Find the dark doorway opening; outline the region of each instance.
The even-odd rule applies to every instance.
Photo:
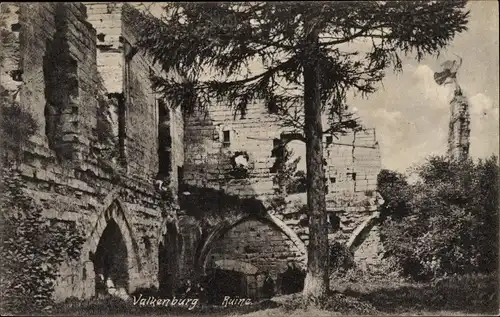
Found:
[[[228,296],[232,298],[237,298],[235,297],[244,298],[247,296],[246,287],[246,275],[240,272],[229,270],[218,269],[214,269],[212,273],[208,276],[209,280],[207,284],[207,298],[209,303],[214,304],[218,304],[222,303],[224,296]]]
[[[159,267],[158,275],[159,285],[159,293],[164,296],[172,296],[177,286],[178,266],[178,258],[179,250],[176,227],[172,224],[168,224],[167,227],[167,233],[163,237],[163,241],[160,243],[158,255]]]
[[[127,258],[127,249],[122,235],[120,231],[119,227],[115,221],[111,219],[108,222],[97,247],[94,259],[94,265],[96,276],[96,293],[99,297],[103,292],[105,293],[111,282],[117,290],[122,288],[128,291],[128,283],[129,279]]]
[[[280,290],[282,294],[291,294],[300,292],[303,290],[305,277],[306,276],[305,272],[293,264],[289,264],[286,271],[280,274],[281,282],[281,286]]]

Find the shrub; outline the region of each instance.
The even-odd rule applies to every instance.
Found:
[[[329,246],[329,257],[330,273],[339,272],[345,272],[355,266],[354,256],[352,252],[343,244],[339,242],[335,242]]]
[[[277,186],[276,189],[276,194],[281,195],[291,194],[298,192],[296,181],[297,178],[305,177],[305,174],[298,173],[297,168],[300,158],[300,156],[292,160],[293,156],[293,150],[289,149],[283,145],[279,154],[271,170],[272,173],[276,173],[273,179],[273,184]]]
[[[287,184],[287,193],[291,194],[298,193],[306,193],[307,191],[307,182],[306,175],[305,171],[299,170],[298,170],[290,180],[289,184]]]
[[[384,219],[388,217],[397,218],[399,219],[405,216],[409,211],[408,203],[410,199],[411,195],[410,187],[404,175],[400,173],[384,169],[379,173],[377,178],[378,186],[378,191],[383,198],[385,202],[381,207],[381,218]]]
[[[386,254],[396,258],[403,269],[404,274],[422,280],[456,274],[479,273],[491,273],[497,271],[498,247],[498,183],[499,169],[496,157],[478,161],[450,162],[444,158],[432,157],[426,163],[416,169],[421,179],[411,186],[399,179],[399,188],[393,192],[405,194],[385,195],[385,207],[389,216],[383,223],[381,232]],[[388,188],[387,184],[378,184],[383,188]],[[389,179],[379,177],[379,181]]]

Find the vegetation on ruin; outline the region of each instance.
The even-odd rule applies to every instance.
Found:
[[[329,247],[329,251],[330,277],[333,274],[337,275],[341,275],[354,268],[355,266],[354,255],[348,248],[344,243],[334,242]]]
[[[23,192],[23,181],[15,170],[4,168],[2,178],[2,195],[0,201],[0,221],[1,227],[0,258],[0,273],[1,305],[2,315],[11,313],[20,314],[35,313],[50,309],[52,303],[52,295],[60,264],[67,260],[75,260],[79,258],[82,244],[84,239],[79,230],[50,221],[43,217],[41,207],[35,203],[33,199]]]
[[[151,16],[137,16],[136,28],[140,35],[139,46],[146,50],[163,69],[167,76],[154,79],[154,85],[174,107],[178,106],[188,112],[200,107],[209,107],[215,101],[224,102],[237,111],[245,111],[247,104],[253,100],[262,100],[270,111],[282,117],[284,122],[298,130],[306,142],[306,154],[310,239],[308,247],[308,272],[304,289],[305,297],[320,298],[328,292],[328,249],[322,138],[324,132],[335,134],[357,127],[356,119],[348,116],[345,102],[347,92],[353,90],[364,95],[372,93],[384,77],[386,69],[391,68],[398,71],[402,69],[400,54],[414,53],[418,61],[426,54],[438,54],[457,34],[466,30],[468,14],[464,9],[466,1],[400,2],[389,1],[310,3],[203,3],[178,3],[165,5],[166,14],[161,20]],[[348,49],[345,45],[355,40],[365,41],[367,51],[363,52]],[[321,115],[328,115],[330,126],[323,132]]]
[[[42,216],[42,208],[35,203],[23,190],[24,185],[14,163],[19,162],[25,148],[31,145],[29,140],[37,131],[38,125],[30,111],[17,102],[10,92],[0,85],[0,139],[2,151],[2,175],[0,185],[2,192],[0,196],[0,258],[0,268],[1,310],[2,314],[34,313],[50,307],[59,265],[66,259],[78,259],[83,237],[77,232],[50,222]]]
[[[3,162],[8,162],[18,160],[23,148],[29,145],[29,138],[34,135],[39,126],[32,116],[30,112],[13,99],[10,93],[0,85],[0,109],[1,113],[0,120],[0,139],[3,157],[2,158]]]
[[[415,184],[409,184],[404,176],[396,172],[385,170],[380,173],[378,179],[379,189],[385,201],[383,208],[385,219],[381,226],[381,233],[387,256],[393,257],[402,268],[403,274],[417,280],[431,280],[453,275],[460,275],[476,273],[493,274],[497,272],[499,219],[499,169],[497,157],[492,157],[485,160],[472,161],[471,159],[459,162],[451,161],[442,157],[430,157],[426,163],[416,168],[419,179]]]
[[[24,107],[17,101],[20,92],[19,88],[15,91],[10,91],[0,84],[0,148],[2,152],[1,161],[2,165],[8,164],[19,161],[23,148],[29,146],[29,140],[34,135],[38,128],[38,124],[28,109]],[[0,50],[0,68],[3,68],[7,57],[4,48],[15,43],[17,39],[13,32],[8,29],[5,20],[0,20],[0,35],[2,47]],[[7,4],[2,4],[0,10],[4,14],[9,13],[9,9]],[[10,76],[15,75],[11,73]]]
[[[278,156],[273,167],[275,174],[273,178],[273,182],[276,187],[275,193],[279,196],[284,197],[288,194],[292,194],[296,186],[295,182],[295,175],[297,172],[297,166],[301,158],[298,157],[291,161],[293,155],[293,151],[285,146],[281,146],[280,149],[282,153]]]

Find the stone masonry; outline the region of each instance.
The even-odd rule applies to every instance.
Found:
[[[276,141],[287,137],[290,133],[289,129],[281,125],[278,117],[269,114],[263,104],[256,102],[249,105],[244,117],[236,113],[223,104],[214,105],[204,113],[200,111],[186,119],[184,182],[195,187],[210,188],[241,197],[253,197],[265,203],[275,198],[276,185],[272,183],[275,172],[272,168],[276,160],[273,151]],[[348,133],[334,138],[324,135],[324,150],[328,191],[326,197],[331,223],[338,219],[338,227],[331,227],[329,239],[337,241],[342,241],[350,247],[358,261],[367,262],[367,266],[379,263],[382,252],[377,229],[378,207],[382,201],[376,191],[376,180],[380,167],[380,155],[374,129],[369,129],[364,131]],[[296,262],[302,266],[306,263],[302,254],[289,249],[288,253],[283,253],[279,244],[269,243],[258,258],[254,256],[253,246],[261,243],[259,236],[274,237],[268,231],[268,225],[253,221],[253,230],[240,230],[246,226],[243,222],[232,229],[228,224],[227,231],[220,242],[214,243],[214,249],[211,253],[215,260],[227,259],[235,259],[233,270],[239,270],[242,262],[253,265],[261,272],[268,269],[275,278],[286,268],[288,262]],[[306,194],[290,195],[284,208],[272,208],[267,211],[292,230],[306,248],[308,241],[308,229],[303,210],[294,205],[306,205]],[[240,177],[231,172],[235,170],[234,157],[244,152],[248,162],[246,177]],[[269,257],[266,266],[261,261],[267,252],[282,257]],[[360,248],[368,232],[372,232],[368,241],[373,242]]]
[[[456,84],[453,98],[450,102],[450,116],[448,140],[448,150],[447,154],[450,159],[458,161],[467,159],[469,151],[470,141],[470,117],[468,99],[464,96],[460,86]]]
[[[3,56],[0,83],[33,115],[39,127],[17,168],[26,185],[25,192],[44,208],[45,216],[56,221],[70,223],[83,232],[86,240],[79,262],[67,261],[62,265],[54,297],[59,300],[69,297],[90,298],[96,294],[96,276],[106,273],[130,293],[141,288],[174,288],[179,281],[212,268],[237,271],[246,276],[244,295],[257,296],[262,285],[264,272],[269,272],[275,281],[291,261],[305,267],[308,238],[307,218],[301,207],[306,200],[303,194],[287,197],[285,203],[276,203],[273,165],[277,159],[272,150],[280,140],[285,140],[289,131],[259,102],[250,104],[244,116],[236,114],[224,104],[215,104],[206,112],[198,111],[187,117],[178,109],[171,109],[151,88],[150,75],[162,73],[135,45],[134,19],[141,15],[132,5],[120,3],[88,2],[84,3],[2,3],[2,18],[6,30],[15,34],[14,40],[2,42]],[[376,226],[380,199],[376,191],[376,178],[380,168],[380,155],[374,129],[334,137],[324,136],[328,209],[331,228],[329,238],[347,244],[360,262],[376,263],[380,257]],[[117,276],[102,265],[112,260]],[[120,245],[115,250],[108,245]]]
[[[165,205],[153,183],[158,171],[157,138],[158,102],[148,83],[149,65],[143,54],[126,54],[135,40],[122,17],[120,6],[104,4],[60,3],[14,4],[2,3],[2,20],[7,21],[5,29],[15,31],[18,40],[3,44],[8,48],[2,65],[1,84],[13,93],[18,89],[17,99],[27,108],[38,123],[39,129],[31,139],[31,148],[25,151],[23,161],[18,167],[26,185],[26,192],[44,207],[45,216],[58,221],[76,224],[84,233],[86,239],[80,261],[63,265],[56,286],[55,299],[71,297],[88,298],[95,294],[96,252],[104,240],[103,233],[110,224],[117,225],[127,250],[117,257],[126,263],[128,279],[126,288],[129,293],[138,289],[158,286],[158,247],[167,219],[175,219],[175,210]],[[175,150],[174,164],[182,164],[183,146],[180,140],[171,143]],[[182,120],[179,126],[172,123],[173,135],[182,137]],[[99,34],[108,32],[105,37]]]

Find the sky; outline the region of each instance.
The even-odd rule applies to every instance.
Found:
[[[435,71],[441,71],[440,66],[445,60],[457,58],[454,54],[463,58],[463,64],[456,77],[470,104],[471,130],[469,155],[474,159],[488,157],[499,152],[499,35],[498,5],[496,1],[472,1],[467,4],[470,14],[468,30],[456,36],[449,47],[441,52],[439,57],[427,57],[419,62],[412,56],[403,57],[403,72],[396,74],[389,70],[378,91],[365,98],[349,96],[348,103],[361,119],[364,126],[368,128],[375,128],[380,147],[383,167],[405,173],[413,165],[423,163],[429,155],[446,155],[448,127],[450,116],[450,101],[453,95],[453,88],[440,86],[435,83],[433,76]],[[296,155],[302,157],[298,169],[305,169],[305,146],[295,142],[291,147]],[[364,45],[356,42],[355,46]]]
[[[375,128],[380,146],[382,158],[382,167],[403,172],[413,164],[421,163],[430,155],[445,155],[447,147],[447,137],[450,114],[449,102],[452,96],[452,88],[437,85],[433,78],[434,71],[440,71],[440,64],[446,60],[456,58],[455,54],[463,58],[463,64],[457,76],[458,82],[469,101],[471,120],[470,155],[474,158],[483,158],[499,152],[499,34],[498,3],[494,1],[471,1],[468,5],[470,12],[468,30],[455,37],[448,49],[444,50],[439,58],[433,57],[426,58],[419,63],[410,56],[403,59],[403,73],[395,74],[389,71],[378,91],[365,99],[359,98],[350,98],[349,103],[356,108],[365,126]]]
[[[366,128],[375,128],[380,147],[382,159],[382,167],[403,172],[413,165],[422,163],[430,155],[445,155],[447,148],[448,123],[450,118],[450,109],[449,102],[452,96],[452,87],[437,86],[433,78],[434,71],[441,71],[440,64],[449,59],[456,59],[456,55],[463,57],[463,64],[457,76],[459,84],[469,101],[471,120],[470,154],[474,159],[488,157],[499,152],[499,32],[498,6],[497,1],[470,1],[467,6],[470,11],[468,30],[456,36],[447,49],[443,50],[439,57],[426,57],[418,63],[413,56],[403,57],[403,72],[396,74],[389,70],[378,91],[365,98],[350,96],[347,103],[355,110]],[[299,168],[303,169],[305,162],[305,145],[295,144],[291,146],[295,153],[302,158]],[[352,45],[362,47],[364,43],[355,43]]]

